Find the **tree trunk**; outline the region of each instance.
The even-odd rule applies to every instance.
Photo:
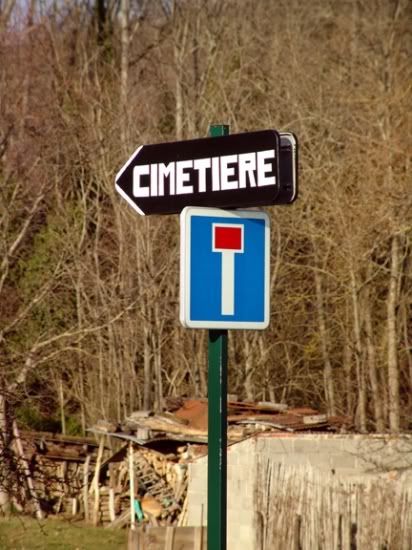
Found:
[[[358,399],[356,415],[356,422],[358,429],[362,432],[366,432],[366,397],[365,376],[363,364],[360,323],[359,304],[357,285],[356,277],[353,268],[350,270],[351,282],[351,291],[353,311],[353,328],[354,332],[355,348],[356,374],[358,389]]]
[[[397,290],[399,275],[399,245],[398,238],[395,234],[392,238],[391,249],[391,266],[388,295],[387,300],[387,354],[389,403],[389,425],[391,432],[396,433],[400,432],[400,414],[399,391],[399,375],[397,349],[397,329],[396,316]]]
[[[64,395],[63,380],[61,376],[60,376],[58,381],[59,393],[60,414],[61,420],[61,433],[66,436],[66,428],[65,407],[65,400]]]
[[[206,380],[207,364],[203,350],[207,348],[205,340],[205,332],[193,331],[192,335],[192,349],[193,365],[192,369],[193,371],[194,397],[205,397],[207,394],[207,382]]]
[[[2,7],[0,5],[0,31],[4,31],[6,28],[9,21],[11,17],[12,12],[16,2],[16,0],[5,0],[5,1]]]
[[[163,396],[162,365],[161,334],[161,330],[158,324],[156,323],[151,332],[151,346],[153,361],[154,370],[155,392],[155,409],[160,412],[163,410]],[[157,317],[157,310],[155,312],[155,317]],[[155,310],[158,308],[155,305]]]
[[[181,71],[179,69],[176,78],[176,104],[175,119],[176,135],[176,139],[179,141],[183,139],[183,88]]]
[[[406,360],[408,369],[409,387],[409,400],[412,409],[412,343],[409,336],[410,324],[410,320],[412,317],[412,311],[404,302],[402,310],[403,335],[404,341],[404,345],[406,356]]]
[[[126,110],[127,106],[128,84],[129,45],[129,36],[128,32],[129,14],[130,5],[129,4],[129,0],[121,0],[120,16],[121,38],[121,64],[120,87],[121,125],[121,142],[124,150],[127,150],[127,138],[126,131],[128,126],[126,120],[127,122]]]
[[[244,342],[244,363],[245,367],[244,374],[244,389],[245,395],[247,400],[253,400],[254,398],[253,378],[254,366],[253,364],[254,362],[252,347],[250,341],[246,332],[245,331],[243,340]]]
[[[364,307],[365,325],[365,330],[367,346],[368,357],[369,377],[371,386],[373,406],[376,431],[381,434],[385,428],[381,397],[379,389],[379,382],[376,367],[376,360],[375,347],[373,341],[373,333],[370,309],[369,296]]]
[[[352,358],[351,348],[349,342],[345,341],[343,351],[343,363],[345,375],[346,397],[346,414],[353,416],[353,394],[352,387],[353,383],[352,366],[351,362]]]
[[[97,25],[97,41],[100,46],[104,46],[106,35],[106,27],[107,11],[105,3],[105,0],[97,0],[95,7],[96,11]]]
[[[328,414],[332,415],[336,415],[335,398],[332,369],[329,353],[328,336],[326,325],[321,277],[320,272],[316,269],[314,270],[316,290],[316,304],[318,319],[319,330],[321,345],[324,367],[324,389]]]
[[[151,357],[150,334],[150,330],[149,321],[145,321],[143,330],[144,336],[144,351],[143,349],[144,357],[144,376],[143,399],[143,410],[150,410],[152,406],[152,378]]]
[[[10,439],[10,428],[7,411],[7,402],[5,394],[0,394],[0,512],[4,513],[8,513],[10,509],[10,487],[8,482],[10,481],[7,456],[9,451]]]
[[[184,61],[188,31],[188,22],[185,21],[181,30],[179,28],[175,36],[174,53],[175,68],[176,72],[175,105],[175,120],[176,140],[183,140],[184,115],[184,85],[183,81],[184,69]]]

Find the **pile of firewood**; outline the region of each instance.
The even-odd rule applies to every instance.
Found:
[[[155,525],[173,525],[177,524],[183,508],[187,490],[187,481],[186,464],[181,463],[178,456],[171,453],[165,455],[154,450],[141,447],[135,448],[131,443],[122,447],[123,453],[115,453],[113,461],[109,457],[104,461],[98,458],[90,487],[84,494],[84,506],[86,519],[97,525],[102,524],[109,527],[121,527],[133,521]]]

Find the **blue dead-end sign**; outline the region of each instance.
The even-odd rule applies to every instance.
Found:
[[[259,211],[230,211],[211,208],[187,207],[181,213],[180,300],[180,320],[184,327],[191,328],[224,329],[264,329],[268,327],[270,314],[269,307],[270,233],[269,218],[266,213]]]

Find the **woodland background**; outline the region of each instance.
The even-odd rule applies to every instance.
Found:
[[[354,416],[358,431],[409,431],[412,427],[412,200],[411,162],[412,2],[405,0],[150,0],[0,0],[0,428],[14,415],[23,427],[80,433],[99,418],[119,421],[138,407],[162,409],[170,395],[207,396],[207,333],[184,329],[178,323],[179,269],[179,216],[139,217],[114,191],[114,176],[138,145],[207,136],[209,123],[228,123],[232,133],[271,128],[296,132],[300,142],[300,197],[294,205],[267,208],[272,222],[271,323],[267,332],[234,331],[229,334],[229,391],[243,399],[266,400],[317,407],[324,412]]]

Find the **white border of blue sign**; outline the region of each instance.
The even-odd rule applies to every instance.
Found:
[[[270,224],[269,217],[265,212],[256,210],[225,210],[214,208],[190,207],[185,207],[180,214],[180,321],[183,326],[187,328],[214,329],[253,329],[262,330],[268,327],[270,319]],[[263,219],[265,222],[265,237],[264,294],[264,317],[263,321],[254,322],[236,321],[208,321],[190,320],[190,274],[191,228],[190,217],[195,216],[214,216],[230,218],[235,222],[238,218],[248,218]]]

